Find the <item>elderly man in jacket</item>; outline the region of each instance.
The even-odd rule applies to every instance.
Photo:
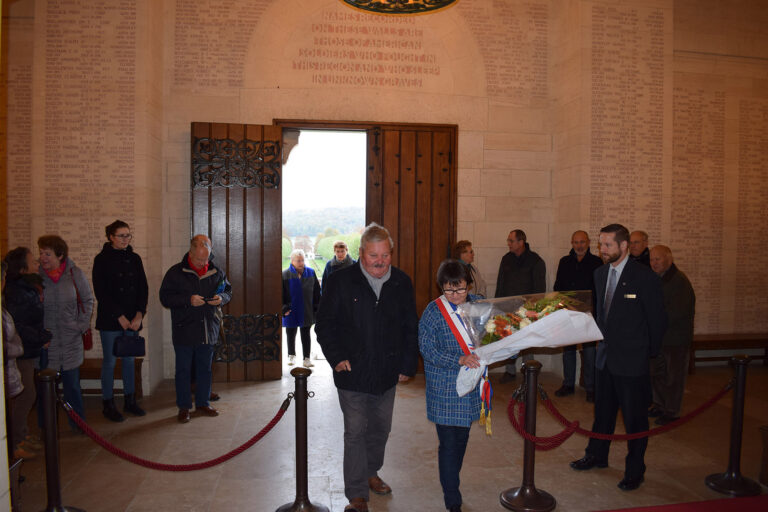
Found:
[[[196,374],[195,401],[196,411],[202,415],[217,416],[219,411],[210,406],[212,355],[219,336],[220,320],[219,308],[231,300],[231,286],[224,272],[213,264],[211,253],[213,245],[206,235],[195,235],[191,241],[190,249],[181,262],[171,267],[165,275],[159,292],[161,304],[171,310],[172,326],[172,339],[176,357],[175,383],[179,423],[186,423],[190,421],[191,397],[191,378],[193,366]]]
[[[689,352],[694,330],[695,302],[695,293],[687,276],[675,265],[671,249],[663,245],[656,245],[650,251],[650,264],[652,269],[661,279],[664,304],[668,319],[668,326],[662,341],[660,354],[651,360],[651,377],[653,392],[653,406],[647,414],[651,417],[659,416],[654,423],[664,425],[678,419],[682,401],[688,367]]]
[[[373,223],[365,228],[361,240],[359,262],[333,273],[325,284],[315,327],[318,341],[333,371],[344,421],[344,470],[345,494],[350,502],[345,511],[368,512],[369,489],[378,494],[389,494],[392,490],[377,474],[383,464],[385,448],[391,427],[396,385],[409,379],[416,373],[418,352],[418,321],[411,279],[403,271],[391,266],[393,243],[386,228]]]

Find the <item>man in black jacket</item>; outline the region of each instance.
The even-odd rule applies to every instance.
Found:
[[[179,263],[171,267],[165,275],[159,291],[161,304],[171,310],[172,328],[172,339],[176,357],[175,383],[179,422],[184,423],[190,421],[191,397],[191,377],[193,365],[196,377],[195,398],[196,411],[206,416],[218,416],[218,411],[210,405],[212,356],[218,339],[220,326],[219,308],[230,301],[232,290],[224,272],[213,264],[211,254],[212,246],[209,238],[204,235],[196,235],[191,242],[190,250]]]
[[[509,252],[503,256],[500,263],[495,292],[495,298],[538,293],[544,293],[546,289],[546,265],[542,258],[530,249],[525,232],[520,229],[511,230],[507,238]],[[515,378],[516,373],[515,364],[515,358],[510,358],[505,366],[505,372],[501,379],[502,384]],[[524,361],[530,360],[533,356],[529,354],[523,357]]]
[[[648,245],[648,234],[644,231],[639,230],[633,231],[630,235],[629,244],[629,257],[649,267],[650,267],[650,257]]]
[[[555,291],[591,290],[594,296],[593,272],[602,265],[602,260],[590,252],[590,239],[585,231],[579,230],[572,234],[571,242],[572,248],[570,252],[559,261],[554,287]],[[559,397],[566,396],[574,393],[575,386],[576,346],[572,345],[564,348],[563,353],[563,369],[564,377],[562,386],[554,394]],[[582,344],[581,358],[587,402],[594,402],[594,378],[595,342]]]
[[[629,233],[623,225],[612,224],[600,229],[600,253],[605,264],[597,269],[594,274],[596,293],[596,321],[605,339],[598,344],[596,359],[596,384],[595,417],[592,429],[596,433],[613,434],[619,409],[621,411],[627,433],[645,432],[649,426],[647,412],[651,396],[650,359],[659,353],[667,322],[660,280],[649,268],[628,257]],[[628,441],[628,454],[625,460],[625,474],[617,487],[626,491],[637,489],[643,481],[645,469],[644,456],[648,440],[644,437]],[[607,467],[610,441],[591,438],[584,457],[569,464],[576,470]]]
[[[388,230],[372,222],[365,230],[361,238],[359,261],[351,266],[332,273],[324,285],[315,328],[318,341],[329,364],[334,370],[334,379],[344,420],[344,470],[345,494],[351,503],[344,510],[366,512],[370,490],[378,494],[390,494],[391,488],[376,474],[383,464],[385,448],[391,426],[396,384],[410,379],[416,373],[418,353],[418,321],[411,279],[403,271],[391,266],[393,243]]]

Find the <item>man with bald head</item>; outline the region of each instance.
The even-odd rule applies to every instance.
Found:
[[[558,267],[554,287],[555,291],[591,290],[594,298],[594,285],[593,274],[595,270],[603,264],[601,258],[590,252],[590,240],[588,234],[581,229],[573,233],[571,239],[572,248],[568,255],[561,258]],[[582,344],[581,356],[586,398],[587,402],[594,402],[595,364],[595,342]],[[574,394],[575,388],[576,346],[564,347],[563,356],[563,385],[554,392],[556,396],[561,397]]]
[[[630,235],[629,246],[629,257],[647,266],[650,266],[648,243],[648,234],[644,231],[637,230],[632,232]]]
[[[219,411],[210,406],[211,382],[211,365],[214,348],[218,341],[220,325],[220,307],[231,300],[231,286],[223,270],[215,266],[212,260],[212,244],[207,236],[199,234],[192,238],[190,248],[181,261],[170,268],[165,275],[159,291],[161,304],[171,310],[172,328],[172,339],[176,357],[175,384],[179,423],[190,422],[191,396],[191,380],[193,368],[195,373],[195,409],[200,415],[217,416]]]
[[[649,417],[659,416],[654,423],[664,425],[678,418],[681,406],[688,366],[689,351],[693,336],[695,307],[695,294],[689,279],[674,263],[671,249],[663,245],[656,245],[650,251],[650,264],[653,271],[661,277],[664,303],[668,319],[668,326],[662,340],[661,353],[656,357],[651,359],[651,378],[654,404],[649,411]]]

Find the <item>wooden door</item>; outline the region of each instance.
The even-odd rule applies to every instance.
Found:
[[[441,261],[450,256],[450,250],[456,236],[456,216],[457,176],[455,162],[456,127],[424,125],[384,125],[368,129],[368,179],[366,209],[367,220],[380,223],[389,230],[395,243],[393,264],[407,273],[413,280],[417,310],[420,314],[429,302],[439,295],[435,282],[437,270]]]
[[[282,128],[272,126],[194,122],[191,131],[191,163],[192,181],[191,204],[191,235],[201,233],[211,237],[213,248],[214,262],[225,270],[232,285],[233,295],[231,302],[223,308],[224,314],[221,337],[214,359],[214,382],[277,379],[281,377],[281,221],[281,186]]]

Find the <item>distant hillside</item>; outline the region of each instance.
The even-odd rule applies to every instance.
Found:
[[[328,228],[335,228],[340,233],[349,233],[363,229],[365,220],[365,210],[361,207],[344,207],[340,208],[307,209],[283,212],[283,230],[290,236],[309,236],[313,237],[323,232]]]

